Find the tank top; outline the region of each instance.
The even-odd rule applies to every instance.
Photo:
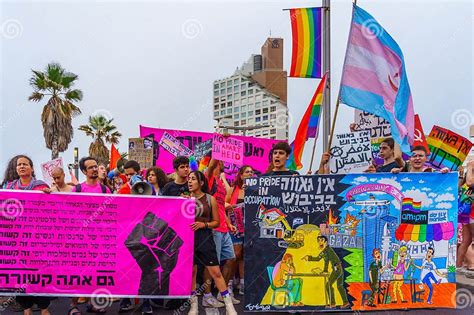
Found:
[[[211,197],[212,196],[208,194],[204,194],[203,196],[198,199],[197,198],[196,207],[196,216],[195,220],[199,222],[210,222],[212,217]]]

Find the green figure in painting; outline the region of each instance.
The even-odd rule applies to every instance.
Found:
[[[335,252],[332,248],[328,246],[328,240],[326,236],[318,236],[317,239],[319,247],[321,250],[320,254],[316,257],[308,255],[305,256],[301,259],[308,261],[320,261],[322,258],[324,261],[324,270],[322,271],[318,268],[311,270],[315,273],[326,274],[330,275],[325,286],[326,293],[329,297],[330,303],[326,308],[335,308],[336,306],[334,291],[332,285],[336,282],[337,289],[342,298],[343,306],[342,304],[341,308],[346,308],[350,307],[347,296],[346,291],[344,287],[344,272],[341,261]],[[330,263],[332,267],[332,272],[329,274],[328,269]]]

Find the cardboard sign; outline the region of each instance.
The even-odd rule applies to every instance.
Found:
[[[51,173],[55,167],[63,168],[63,161],[61,157],[56,159],[55,159],[41,164],[41,168],[43,177],[43,180],[46,182],[51,186],[53,182],[52,176]]]
[[[210,139],[206,141],[195,145],[194,150],[194,156],[197,161],[200,161],[204,156],[209,155],[211,154],[212,150],[212,139]]]
[[[145,138],[129,138],[129,142],[128,159],[137,161],[142,169],[149,168],[153,165],[153,139]]]
[[[244,151],[244,141],[231,137],[225,137],[219,134],[214,134],[213,138],[212,147],[212,155],[213,159],[219,160],[241,166],[243,165]]]
[[[373,114],[357,109],[355,111],[355,117],[354,121],[356,125],[356,131],[369,130],[370,132],[370,138],[390,137],[392,135],[391,130],[390,123],[384,119]]]
[[[331,174],[363,173],[369,166],[372,158],[371,153],[370,131],[366,130],[367,131],[362,131],[350,133],[339,134],[335,136],[334,146],[330,150],[331,155],[330,164],[330,170]]]

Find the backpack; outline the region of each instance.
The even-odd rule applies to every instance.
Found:
[[[101,184],[100,184],[102,192],[102,194],[106,194],[107,192],[107,187],[105,185]],[[81,184],[77,184],[75,187],[77,193],[80,193],[82,189],[82,188]]]

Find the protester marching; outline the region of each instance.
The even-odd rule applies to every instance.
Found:
[[[423,117],[416,113],[402,49],[377,20],[354,1],[335,112],[330,116],[331,69],[329,63],[329,0],[322,7],[285,9],[290,16],[292,55],[288,78],[320,79],[295,132],[289,139],[285,80],[285,93],[274,87],[262,87],[270,80],[279,81],[269,48],[283,50],[278,39],[268,38],[260,55],[252,56],[253,75],[243,67],[227,81],[215,83],[215,116],[230,114],[225,106],[245,96],[235,122],[228,126],[219,117],[215,132],[150,127],[138,124],[138,135],[129,135],[126,152],[119,152],[120,134],[111,117],[96,115],[78,129],[93,138],[87,154],[79,156],[77,147],[71,164],[63,154],[73,139],[72,119],[82,111],[74,104],[82,100],[82,92],[72,86],[77,77],[53,62],[44,72],[34,70],[30,82],[34,91],[28,100],[38,102],[50,96],[41,116],[46,147],[51,150],[51,160],[33,165],[33,156],[23,154],[21,146],[7,156],[0,192],[0,313],[59,314],[57,304],[67,303],[66,315],[127,313],[147,315],[165,313],[197,315],[214,311],[234,315],[244,312],[334,312],[387,311],[430,308],[472,309],[474,292],[459,287],[460,275],[474,283],[474,168],[473,143],[461,134],[435,123],[426,135],[421,124]],[[262,124],[250,127],[240,119],[254,115],[275,124],[284,116],[284,135],[273,130],[255,131],[269,127]],[[336,134],[335,125],[343,105],[354,109],[354,119],[347,130]]]

